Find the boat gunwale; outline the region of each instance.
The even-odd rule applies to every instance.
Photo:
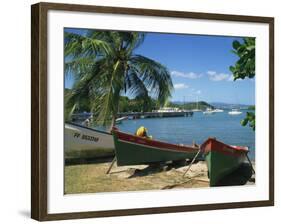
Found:
[[[113,135],[111,133],[104,131],[103,131],[96,129],[84,126],[76,123],[70,122],[65,122],[65,124],[73,125],[78,127],[93,131],[104,134],[111,135]]]
[[[199,147],[197,151],[197,147],[196,149],[195,147],[196,150],[192,151],[182,150],[175,149],[165,148],[155,147],[157,146],[146,145],[139,143],[128,141],[117,139],[117,141],[124,143],[131,144],[135,145],[144,146],[148,148],[164,151],[166,151],[178,153],[195,153],[199,150]]]
[[[249,148],[246,146],[237,146],[229,145],[218,140],[214,138],[208,138],[200,147],[202,152],[205,154],[212,152],[216,152],[223,153],[227,155],[230,155],[239,157],[244,155],[248,153],[249,152]],[[214,148],[210,147],[210,149],[206,150],[205,148],[208,144],[212,144],[212,142],[210,141],[214,141],[218,144],[222,145],[223,146],[218,148],[216,147]],[[226,150],[228,149],[234,150],[232,151]]]
[[[183,145],[181,147],[181,145],[164,142],[156,140],[148,139],[150,138],[145,138],[122,132],[115,128],[112,128],[113,132],[115,132],[116,136],[118,141],[126,142],[127,143],[140,145],[144,147],[149,147],[161,150],[172,151],[172,152],[191,153],[196,153],[199,149],[199,147],[196,147],[188,145],[187,146]],[[164,146],[168,146],[170,148],[164,148],[160,146],[150,144],[153,143],[151,142],[158,144],[164,144]],[[134,138],[132,139],[128,139],[120,138],[119,134],[120,134],[127,137],[128,138]],[[141,140],[145,142],[136,142],[136,140]]]

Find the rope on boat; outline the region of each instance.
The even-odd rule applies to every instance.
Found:
[[[252,169],[253,174],[255,174],[255,171],[252,164],[251,160],[249,158],[247,153],[246,152],[246,156],[249,163]]]
[[[116,156],[115,156],[112,161],[106,173],[107,174],[109,174],[113,166],[116,161],[117,157],[116,159]]]
[[[209,183],[209,181],[208,180],[198,179],[195,177],[199,177],[203,175],[201,174],[200,174],[193,176],[194,177],[188,179],[185,181],[178,182],[171,185],[164,186],[164,187],[160,189],[171,189],[178,186],[188,183],[195,180],[195,181],[206,182],[204,183]]]
[[[201,150],[200,146],[199,149],[197,153],[189,165],[189,166],[183,175],[183,178],[185,176],[187,172],[188,172],[195,161],[198,156],[199,156]]]

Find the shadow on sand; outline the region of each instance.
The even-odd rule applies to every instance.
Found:
[[[248,163],[243,163],[240,167],[233,172],[222,179],[220,181],[216,186],[235,186],[244,185],[248,183],[248,182],[255,183],[255,177],[253,177],[253,171],[251,165]],[[178,168],[189,165],[189,164],[188,160],[186,163],[178,163],[158,164],[152,164],[147,167],[143,169],[135,169],[131,176],[127,177],[130,178],[141,177],[165,171],[168,171],[174,168]],[[196,161],[195,164],[198,162],[200,161]]]
[[[145,176],[153,174],[158,173],[165,171],[168,171],[174,168],[179,168],[190,164],[190,161],[176,161],[178,162],[162,163],[153,163],[147,166],[146,168],[142,169],[135,169],[134,173],[129,177],[128,178],[142,177]]]

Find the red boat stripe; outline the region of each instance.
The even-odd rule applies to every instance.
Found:
[[[190,146],[184,146],[173,144],[157,141],[149,139],[136,136],[116,131],[116,133],[118,137],[119,140],[125,141],[130,143],[134,143],[140,145],[157,148],[164,150],[178,151],[183,152],[197,152],[199,148]]]
[[[210,138],[201,145],[201,148],[205,154],[211,151],[220,152],[229,155],[240,156],[248,152],[248,148],[246,147],[234,146],[228,145],[216,140],[217,139],[212,139]]]

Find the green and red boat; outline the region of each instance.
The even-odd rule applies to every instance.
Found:
[[[241,164],[247,160],[248,147],[240,146],[236,146],[228,145],[213,138],[210,138],[204,142],[200,147],[202,152],[205,156],[205,159],[207,163],[210,183],[210,186],[217,186],[220,180],[240,167]]]
[[[192,146],[173,144],[142,137],[126,133],[119,131],[115,126],[112,130],[114,140],[115,150],[117,161],[117,166],[148,164],[160,162],[175,161],[179,161],[187,159],[193,159],[199,150],[199,146]]]

